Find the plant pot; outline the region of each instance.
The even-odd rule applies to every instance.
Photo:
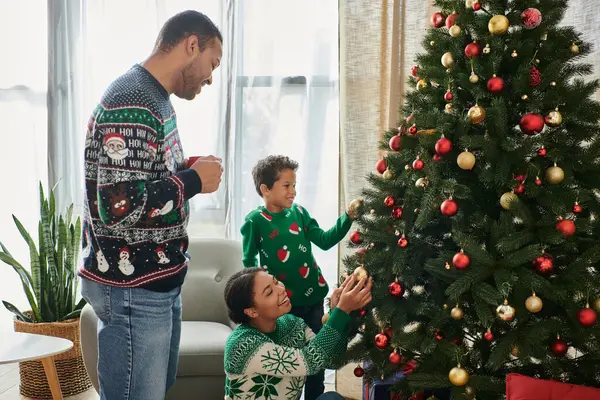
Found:
[[[80,343],[80,318],[51,323],[29,323],[14,319],[14,331],[64,338],[73,341],[73,348],[67,352],[53,356],[62,393],[64,397],[76,395],[86,391],[91,388],[92,384],[84,366]],[[20,369],[20,394],[24,396],[39,399],[53,399],[43,366],[40,361],[28,361],[19,363]],[[32,315],[27,311],[26,314]]]

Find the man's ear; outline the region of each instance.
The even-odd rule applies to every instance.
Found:
[[[253,319],[257,317],[258,315],[257,311],[252,307],[253,308],[246,308],[244,311],[244,312],[249,318]]]
[[[186,52],[191,55],[193,55],[197,50],[199,53],[198,39],[196,35],[190,35],[186,40]]]
[[[263,196],[265,196],[269,193],[270,189],[268,188],[266,184],[261,184],[260,186],[260,190]]]

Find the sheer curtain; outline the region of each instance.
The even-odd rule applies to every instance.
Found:
[[[4,56],[0,65],[0,136],[2,140],[2,151],[0,157],[0,173],[2,185],[0,189],[0,241],[9,249],[13,256],[27,268],[29,267],[29,252],[14,223],[11,214],[15,214],[30,232],[37,232],[37,222],[39,217],[38,194],[38,181],[46,182],[47,172],[47,117],[46,104],[47,82],[47,13],[46,0],[37,0],[33,6],[30,2],[0,2],[0,47]],[[0,300],[8,301],[20,307],[25,307],[27,303],[18,277],[11,267],[0,262]],[[12,315],[0,304],[0,330],[10,329]],[[23,23],[23,17],[27,15],[27,23]]]

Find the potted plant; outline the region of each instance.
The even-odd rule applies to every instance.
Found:
[[[69,206],[64,214],[56,212],[54,189],[50,191],[49,198],[45,197],[43,188],[40,182],[40,220],[38,224],[37,243],[14,214],[13,219],[18,230],[29,247],[29,260],[30,272],[17,260],[1,242],[0,260],[12,267],[20,277],[24,292],[29,302],[29,310],[22,311],[7,301],[2,301],[5,307],[15,315],[14,325],[15,331],[46,335],[70,339],[75,344],[71,350],[55,357],[56,368],[63,395],[69,396],[84,392],[92,386],[83,363],[79,341],[80,324],[79,315],[85,303],[83,299],[77,302],[78,284],[77,267],[81,242],[81,221],[79,217],[73,223],[73,204]],[[20,391],[22,395],[41,399],[52,398],[41,361],[20,362]]]

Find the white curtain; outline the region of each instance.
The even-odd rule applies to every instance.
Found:
[[[38,194],[38,181],[47,182],[47,111],[46,104],[47,82],[47,9],[45,0],[38,0],[31,2],[0,2],[0,47],[2,51],[2,60],[0,64],[0,137],[2,141],[2,150],[0,154],[0,240],[26,268],[29,263],[29,252],[12,219],[13,213],[36,238],[37,236],[37,222],[39,217]],[[8,301],[20,307],[25,307],[27,303],[17,275],[10,266],[0,262],[0,300]],[[11,315],[0,303],[0,330],[11,328]],[[27,21],[23,23],[25,16]]]

